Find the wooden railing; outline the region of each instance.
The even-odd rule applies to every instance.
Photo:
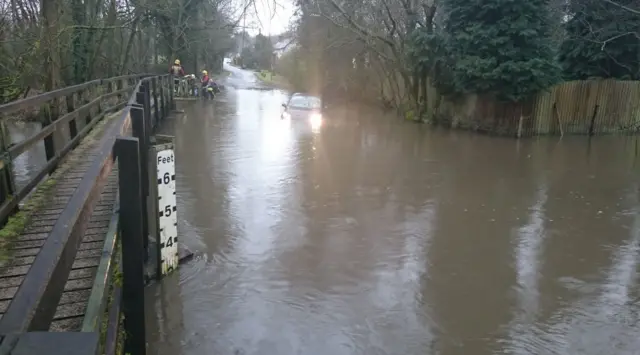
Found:
[[[0,115],[2,130],[0,145],[0,222],[6,221],[7,217],[14,212],[21,201],[49,174],[56,168],[59,163],[105,115],[116,112],[124,107],[138,80],[149,75],[130,75],[96,80],[46,93],[0,106]],[[44,124],[41,131],[19,142],[9,144],[6,132],[6,121],[11,114],[38,107]],[[24,186],[16,191],[12,170],[12,161],[44,141],[46,162]]]
[[[41,104],[56,98],[74,94],[93,85],[134,78],[140,78],[135,85],[103,94],[89,103],[62,116],[33,137],[26,140],[25,146],[46,138],[84,117],[88,110],[106,98],[132,91],[125,101],[117,104],[110,110],[125,109],[119,117],[102,137],[99,143],[98,154],[85,174],[53,228],[0,322],[0,353],[58,354],[115,354],[120,343],[124,341],[124,351],[131,354],[145,355],[144,290],[144,267],[148,244],[147,199],[149,188],[147,153],[150,145],[152,132],[169,113],[173,106],[173,81],[168,75],[113,78],[81,85],[31,99],[32,104]],[[118,164],[119,203],[114,212],[105,241],[102,260],[99,266],[81,332],[77,333],[47,333],[72,267],[73,260],[94,208],[116,163]],[[72,148],[98,118],[99,114],[88,120],[73,138],[65,140],[56,137],[53,141],[54,155],[50,158],[40,177],[49,172],[66,152]],[[9,106],[0,106],[0,113],[27,107],[27,103],[18,102]],[[14,197],[9,197],[4,204],[16,206]],[[8,147],[9,152],[21,151],[14,147]],[[124,327],[120,326],[124,315]]]
[[[184,78],[176,79],[177,85],[174,86],[175,91],[174,93],[176,97],[195,97],[198,95],[194,95],[194,85],[196,85],[196,79],[191,79],[191,80]]]

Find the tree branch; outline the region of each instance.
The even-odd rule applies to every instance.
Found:
[[[608,3],[623,9],[632,13],[640,16],[640,11],[618,3],[611,0],[602,0]]]

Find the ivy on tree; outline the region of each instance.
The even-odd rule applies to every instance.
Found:
[[[560,49],[559,58],[565,78],[569,80],[583,80],[595,78],[610,78],[630,80],[640,80],[640,16],[621,7],[601,0],[571,0],[569,7],[569,19],[565,26],[567,36]],[[615,0],[621,5],[631,7],[636,0]]]
[[[453,85],[459,93],[489,94],[506,101],[518,102],[556,83],[560,74],[559,68],[553,59],[549,29],[548,0],[445,0],[445,6],[448,13],[445,22],[444,39],[451,66]]]

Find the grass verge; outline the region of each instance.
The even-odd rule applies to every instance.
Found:
[[[267,70],[262,70],[255,74],[258,79],[264,83],[276,87],[286,89],[289,85],[286,79],[279,75]]]

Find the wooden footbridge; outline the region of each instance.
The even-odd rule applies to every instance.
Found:
[[[88,82],[0,106],[1,127],[15,114],[25,110],[41,110],[45,123],[37,134],[17,142],[10,142],[4,128],[0,145],[0,246],[0,354],[145,354],[144,283],[161,274],[157,229],[154,224],[158,198],[153,196],[152,184],[155,180],[154,162],[149,159],[150,148],[155,142],[154,131],[174,110],[173,81],[169,76],[131,75]],[[13,161],[33,150],[44,152],[46,163],[22,186],[15,186]]]

